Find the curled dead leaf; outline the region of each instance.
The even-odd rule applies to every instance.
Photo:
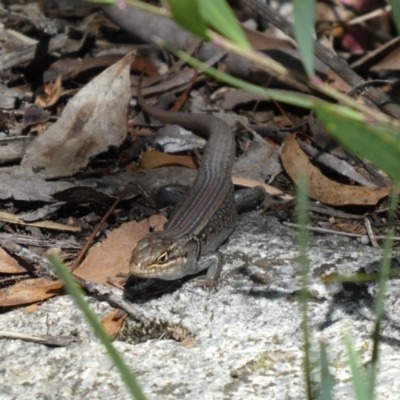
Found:
[[[114,338],[116,337],[123,325],[125,320],[128,316],[126,312],[121,312],[121,310],[117,309],[115,309],[105,317],[102,321],[102,325],[109,337]]]
[[[392,187],[376,188],[364,187],[342,184],[332,180],[323,175],[320,170],[313,165],[297,143],[296,135],[291,135],[285,141],[282,146],[281,155],[282,162],[286,171],[292,180],[297,184],[300,172],[307,180],[308,186],[309,196],[327,205],[337,206],[358,205],[370,206],[375,205],[384,197],[389,195],[392,191]]]
[[[56,79],[54,83],[45,84],[43,88],[43,92],[38,94],[35,101],[35,105],[45,108],[48,108],[56,104],[60,97],[62,93],[62,76],[60,73]]]

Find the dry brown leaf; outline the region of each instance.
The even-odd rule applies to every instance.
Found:
[[[28,226],[35,226],[35,227],[51,229],[63,231],[77,232],[81,231],[81,228],[57,223],[50,221],[45,220],[45,221],[32,222],[30,223],[22,221],[18,216],[5,212],[0,211],[0,220],[5,222]]]
[[[400,70],[400,46],[398,46],[394,49],[381,60],[370,69],[372,71],[382,71],[393,70],[397,71]]]
[[[4,250],[0,247],[0,273],[11,274],[15,274],[26,273],[27,271],[26,269],[22,267],[19,263]]]
[[[196,346],[197,342],[190,336],[190,334],[187,329],[185,329],[179,326],[175,326],[171,327],[167,327],[166,330],[173,340],[180,342],[185,348],[190,349]]]
[[[34,303],[36,304],[33,304],[29,306],[25,307],[24,312],[30,314],[28,313],[33,313],[39,309],[40,308],[38,303]]]
[[[151,228],[155,231],[161,231],[163,230],[166,223],[168,221],[166,217],[158,214],[153,214],[155,215],[150,216],[149,220],[149,224]]]
[[[233,184],[239,186],[253,188],[251,187],[261,186],[265,189],[267,193],[273,196],[280,196],[281,199],[290,200],[292,200],[294,197],[283,193],[282,191],[270,185],[257,181],[245,178],[244,178],[233,176],[232,179]]]
[[[37,279],[31,279],[20,282],[8,288],[0,289],[0,306],[5,307],[14,306],[39,302],[57,295],[62,291],[63,285],[61,281],[54,281],[47,278],[39,278]]]
[[[70,176],[84,168],[92,157],[107,150],[109,146],[119,146],[126,137],[128,107],[131,95],[129,72],[133,56],[131,52],[120,61],[109,68],[95,78],[76,94],[68,103],[57,122],[27,146],[26,153],[19,167],[14,168],[14,173],[30,176],[38,176],[46,179]]]
[[[149,224],[146,220],[139,223],[135,221],[131,221],[112,231],[103,242],[98,244],[92,248],[88,255],[79,268],[75,271],[75,275],[88,281],[100,284],[107,284],[107,277],[114,277],[118,273],[127,273],[131,254],[135,246],[137,241],[144,237],[149,231]]]
[[[192,156],[183,156],[167,154],[162,152],[155,151],[143,152],[139,161],[139,167],[146,169],[151,169],[166,166],[178,165],[183,166],[190,168],[197,169],[197,164]]]
[[[365,235],[368,233],[367,232],[364,226],[356,224],[343,223],[334,221],[336,222],[334,222],[329,224],[327,227],[329,229],[338,231],[343,232],[355,234]]]
[[[181,165],[192,168],[196,168],[194,161],[189,167],[190,160],[194,160],[188,156],[179,156],[171,155],[160,152],[146,152],[142,154],[141,162],[143,159],[143,155],[145,159],[144,163],[140,162],[140,167],[147,169],[151,169],[164,166],[173,165]],[[233,176],[232,179],[233,184],[239,186],[248,187],[263,186],[266,191],[271,195],[278,195],[285,199],[293,199],[293,197],[289,195],[285,195],[282,191],[262,182],[240,177]],[[171,162],[171,160],[175,160],[178,158],[183,160],[182,164],[178,162]],[[165,164],[164,160],[167,160]],[[155,155],[150,155],[155,153]]]
[[[378,188],[373,188],[363,187],[341,184],[330,179],[321,173],[319,169],[312,165],[309,159],[301,149],[296,140],[296,135],[291,135],[285,141],[282,146],[281,155],[282,162],[286,171],[292,180],[297,184],[300,172],[307,179],[308,183],[309,196],[325,204],[334,206],[357,205],[376,205],[378,201],[391,193],[392,187]]]
[[[191,338],[187,338],[183,340],[182,341],[181,343],[185,348],[190,349],[196,346],[197,344],[196,340],[195,340]]]
[[[126,318],[127,318],[128,314],[118,309],[115,309],[104,318],[103,319],[101,323],[108,336],[114,339],[119,332],[123,325]]]
[[[62,91],[62,76],[63,75],[59,74],[54,83],[45,84],[43,89],[43,93],[37,96],[35,100],[35,105],[46,108],[53,106],[59,99],[61,95]]]

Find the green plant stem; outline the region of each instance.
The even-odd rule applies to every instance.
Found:
[[[352,381],[356,397],[359,400],[372,400],[372,394],[369,390],[369,386],[363,376],[364,369],[363,368],[354,349],[351,338],[347,334],[344,339],[349,359],[350,368],[352,373]]]
[[[326,345],[323,341],[320,345],[320,354],[321,376],[321,388],[319,400],[332,400],[332,378],[329,371],[328,357]]]
[[[400,123],[377,110],[354,101],[354,99],[346,95],[341,93],[332,87],[317,79],[309,80],[304,75],[296,74],[295,77],[302,82],[307,84],[312,88],[351,108],[359,111],[375,121],[392,126],[400,127]],[[206,31],[211,38],[213,42],[218,46],[247,58],[252,61],[267,67],[284,76],[294,76],[285,66],[258,52],[239,45],[229,40],[210,29]],[[154,14],[162,17],[171,18],[171,13],[165,8],[159,8],[137,0],[126,0],[126,3],[131,6]]]
[[[114,347],[110,339],[104,330],[98,318],[89,307],[83,296],[80,288],[75,283],[72,277],[58,256],[48,256],[49,262],[53,265],[62,281],[64,282],[66,289],[91,325],[97,337],[99,338],[106,349],[114,365],[119,371],[122,378],[133,397],[138,400],[146,400],[146,399],[134,376],[124,362],[123,359]]]
[[[381,112],[365,105],[355,102],[353,98],[341,93],[332,87],[317,79],[308,80],[305,76],[291,73],[285,66],[254,50],[245,48],[229,40],[208,28],[207,33],[212,39],[213,43],[220,47],[244,57],[263,66],[265,66],[284,76],[294,76],[300,81],[307,84],[313,89],[334,99],[352,109],[357,110],[365,115],[364,120],[371,120],[396,127],[400,127],[400,122],[393,119]],[[126,4],[162,17],[172,18],[171,13],[165,8],[161,8],[150,5],[137,0],[125,0]],[[186,60],[181,51],[174,49],[159,38],[158,43],[182,59],[194,66],[195,62]],[[255,89],[249,89],[244,85],[242,80],[238,80],[236,84],[232,83],[232,85],[256,93]],[[288,104],[300,105],[304,99],[300,97],[298,101],[291,100]],[[264,94],[265,96],[273,98],[278,101],[280,101],[277,97]],[[226,79],[216,78],[227,83]],[[307,108],[312,108],[312,104],[309,103]],[[199,65],[206,65],[198,61]],[[212,75],[210,71],[206,73]],[[260,86],[254,85],[255,88]],[[286,102],[283,98],[281,101]]]
[[[296,189],[296,212],[297,222],[299,226],[298,231],[299,253],[299,261],[301,268],[301,294],[302,316],[303,314],[302,322],[304,349],[304,367],[306,383],[307,399],[312,400],[311,364],[310,357],[310,336],[308,310],[308,282],[309,264],[307,256],[308,236],[308,232],[305,228],[308,220],[308,204],[307,189],[308,183],[305,177],[300,174],[298,178],[299,183]]]
[[[313,100],[311,96],[303,95],[288,94],[277,90],[263,88],[258,85],[252,84],[218,70],[192,57],[186,53],[173,47],[159,37],[154,38],[154,42],[195,68],[200,70],[211,77],[229,85],[247,90],[252,93],[296,106],[308,109],[314,108],[317,100]],[[320,103],[324,103],[322,99]]]
[[[374,121],[393,126],[400,127],[400,123],[392,118],[381,112],[365,105],[354,101],[354,99],[338,91],[331,86],[318,79],[308,81],[305,76],[297,74],[290,73],[288,69],[279,63],[262,54],[251,49],[246,49],[238,46],[234,43],[214,32],[209,31],[208,34],[218,46],[227,50],[242,56],[260,65],[267,67],[284,76],[293,76],[303,83],[307,84],[312,88],[317,91],[328,96],[333,99],[350,108],[358,111],[364,114]]]
[[[388,231],[384,246],[384,256],[380,270],[379,276],[378,291],[375,302],[375,308],[374,310],[376,319],[373,336],[373,346],[371,359],[370,380],[369,378],[370,390],[373,393],[375,389],[378,366],[378,360],[379,344],[381,324],[384,313],[384,306],[386,294],[386,286],[390,276],[394,229],[395,215],[398,203],[398,196],[399,182],[396,182],[394,186],[390,206],[388,220]]]

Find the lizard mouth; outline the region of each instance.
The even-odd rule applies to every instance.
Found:
[[[161,264],[151,264],[147,266],[140,266],[134,263],[130,264],[129,268],[132,275],[137,276],[141,278],[150,278],[166,280],[174,280],[179,279],[185,276],[184,267],[186,263],[186,259],[182,257],[174,260],[167,263]]]

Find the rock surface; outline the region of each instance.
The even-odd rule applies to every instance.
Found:
[[[209,293],[198,287],[190,280],[177,290],[137,304],[147,316],[182,325],[195,336],[196,346],[189,350],[173,340],[152,340],[135,345],[119,341],[113,342],[137,377],[149,399],[201,398],[206,399],[306,399],[302,362],[302,312],[297,293],[299,288],[296,236],[292,229],[282,226],[276,218],[253,212],[241,216],[236,231],[221,249],[225,256],[224,269],[218,292]],[[30,314],[18,309],[0,314],[0,330],[29,333],[69,336],[76,335],[82,341],[63,348],[50,348],[37,344],[2,339],[0,353],[1,399],[128,399],[129,395],[117,373],[111,365],[104,350],[90,330],[80,312],[66,295],[43,303],[37,311]],[[318,353],[320,340],[327,342],[331,373],[334,378],[334,399],[354,398],[343,337],[346,332],[354,338],[354,347],[365,366],[369,363],[372,349],[371,334],[374,326],[373,297],[376,292],[376,284],[324,286],[319,280],[318,275],[334,271],[349,274],[361,269],[372,270],[379,266],[382,251],[358,243],[355,239],[311,234],[308,254],[311,266],[309,315],[312,334],[312,352],[313,382],[319,381]],[[396,399],[400,390],[399,372],[400,358],[400,285],[396,279],[388,283],[388,296],[383,324],[377,392],[379,399]],[[101,318],[111,310],[107,304],[89,299],[92,307]]]

